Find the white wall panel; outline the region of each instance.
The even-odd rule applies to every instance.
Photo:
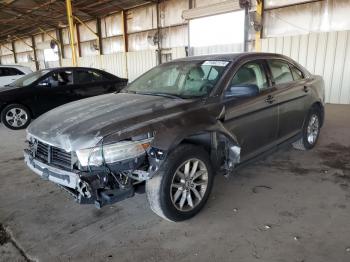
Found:
[[[3,55],[5,56],[1,56],[1,64],[2,64],[6,65],[15,64],[14,56],[12,55]]]
[[[9,55],[13,54],[12,51],[9,50],[12,50],[12,44],[10,43],[4,43],[6,44],[2,44],[0,47],[1,53],[1,55]]]
[[[103,53],[105,54],[109,54],[113,53],[122,52],[124,49],[124,41],[122,36],[116,36],[114,37],[110,37],[102,40]]]
[[[161,30],[162,42],[161,40],[162,46],[162,48],[169,48],[185,46],[188,44],[188,29],[187,25],[181,25],[183,26],[170,27],[162,29]]]
[[[133,9],[127,11],[127,27],[128,33],[137,32],[146,30],[155,29],[157,25],[157,16],[156,5],[148,5],[146,6]]]
[[[102,19],[101,20],[101,33],[103,38],[120,35],[124,34],[123,33],[122,18],[121,13],[115,13],[117,14],[110,15]]]
[[[129,81],[132,81],[145,72],[157,65],[157,54],[155,51],[151,50],[146,50],[148,51],[128,52],[127,55],[127,61],[128,75]]]
[[[91,32],[85,25],[79,24],[78,26],[79,30],[80,40],[82,42],[97,39],[96,35]],[[91,21],[85,22],[86,25],[96,33],[97,33],[97,24],[95,20],[93,20]]]
[[[189,9],[189,1],[187,0],[177,0],[175,1],[165,1],[160,3],[160,23],[161,27],[164,27],[172,25],[180,24],[186,22],[182,17],[182,15],[183,11]]]
[[[172,48],[172,57],[173,61],[175,59],[183,58],[186,57],[186,51],[185,47],[175,47],[177,48]]]
[[[101,69],[113,74],[119,77],[126,78],[127,78],[126,61],[126,53],[119,52],[121,53],[117,53],[106,55],[102,55],[101,58]]]
[[[350,104],[350,31],[341,31],[337,32],[331,32],[313,33],[305,35],[289,36],[274,38],[268,38],[262,39],[262,51],[266,52],[281,53],[290,57],[295,60],[308,69],[311,73],[323,76],[325,83],[325,88],[326,102],[340,104]],[[283,47],[281,52],[281,42]]]
[[[36,67],[34,62],[32,61],[28,62],[24,62],[20,63],[17,64],[28,67],[33,71],[36,71]]]

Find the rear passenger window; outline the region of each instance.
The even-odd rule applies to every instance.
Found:
[[[300,70],[293,66],[292,65],[291,70],[293,75],[294,81],[296,81],[300,80],[304,78],[303,74]]]
[[[281,84],[290,82],[294,81],[293,76],[288,63],[282,61],[276,60],[269,60],[268,63],[270,67],[273,79],[273,80],[275,83],[276,84]]]
[[[83,70],[79,70],[77,71],[76,71],[78,83],[83,84],[83,83],[96,82],[104,81],[106,80],[104,76],[103,76],[99,73],[94,71],[86,70],[88,71]]]

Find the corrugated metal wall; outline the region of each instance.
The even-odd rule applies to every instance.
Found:
[[[306,67],[311,73],[324,76],[326,91],[326,103],[345,104],[350,104],[350,31],[340,31],[336,32],[313,33],[305,35],[289,36],[274,38],[267,38],[262,40],[262,51],[267,52],[280,53],[290,57]]]
[[[128,78],[130,82],[140,75],[153,67],[157,65],[157,55],[156,51],[152,50],[143,50],[145,51],[130,52],[126,53],[122,52],[118,53],[103,55],[99,55],[83,57],[78,58],[78,65],[84,67],[91,67],[104,70],[118,76]],[[62,59],[62,66],[72,66],[72,60],[69,58],[65,59]],[[177,57],[181,57],[182,53],[176,49]]]

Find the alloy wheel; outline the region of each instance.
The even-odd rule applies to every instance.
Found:
[[[309,144],[313,145],[316,141],[319,134],[319,119],[317,115],[315,114],[313,114],[310,118],[307,129],[307,139]]]
[[[29,117],[26,111],[20,108],[13,108],[6,112],[5,118],[7,123],[11,126],[16,128],[23,127],[27,122]]]
[[[201,160],[197,159],[189,159],[180,165],[177,169],[173,177],[170,189],[170,194],[172,203],[177,210],[184,211],[190,211],[200,204],[207,190],[208,186],[208,170],[205,164]]]

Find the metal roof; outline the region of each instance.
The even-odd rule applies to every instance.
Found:
[[[67,27],[66,6],[65,0],[0,0],[0,43],[15,40],[15,36],[22,37],[40,33],[39,27],[45,30]],[[132,8],[153,2],[158,2],[155,0],[72,0],[73,14],[85,21],[94,19],[97,17],[102,17],[115,12]]]

